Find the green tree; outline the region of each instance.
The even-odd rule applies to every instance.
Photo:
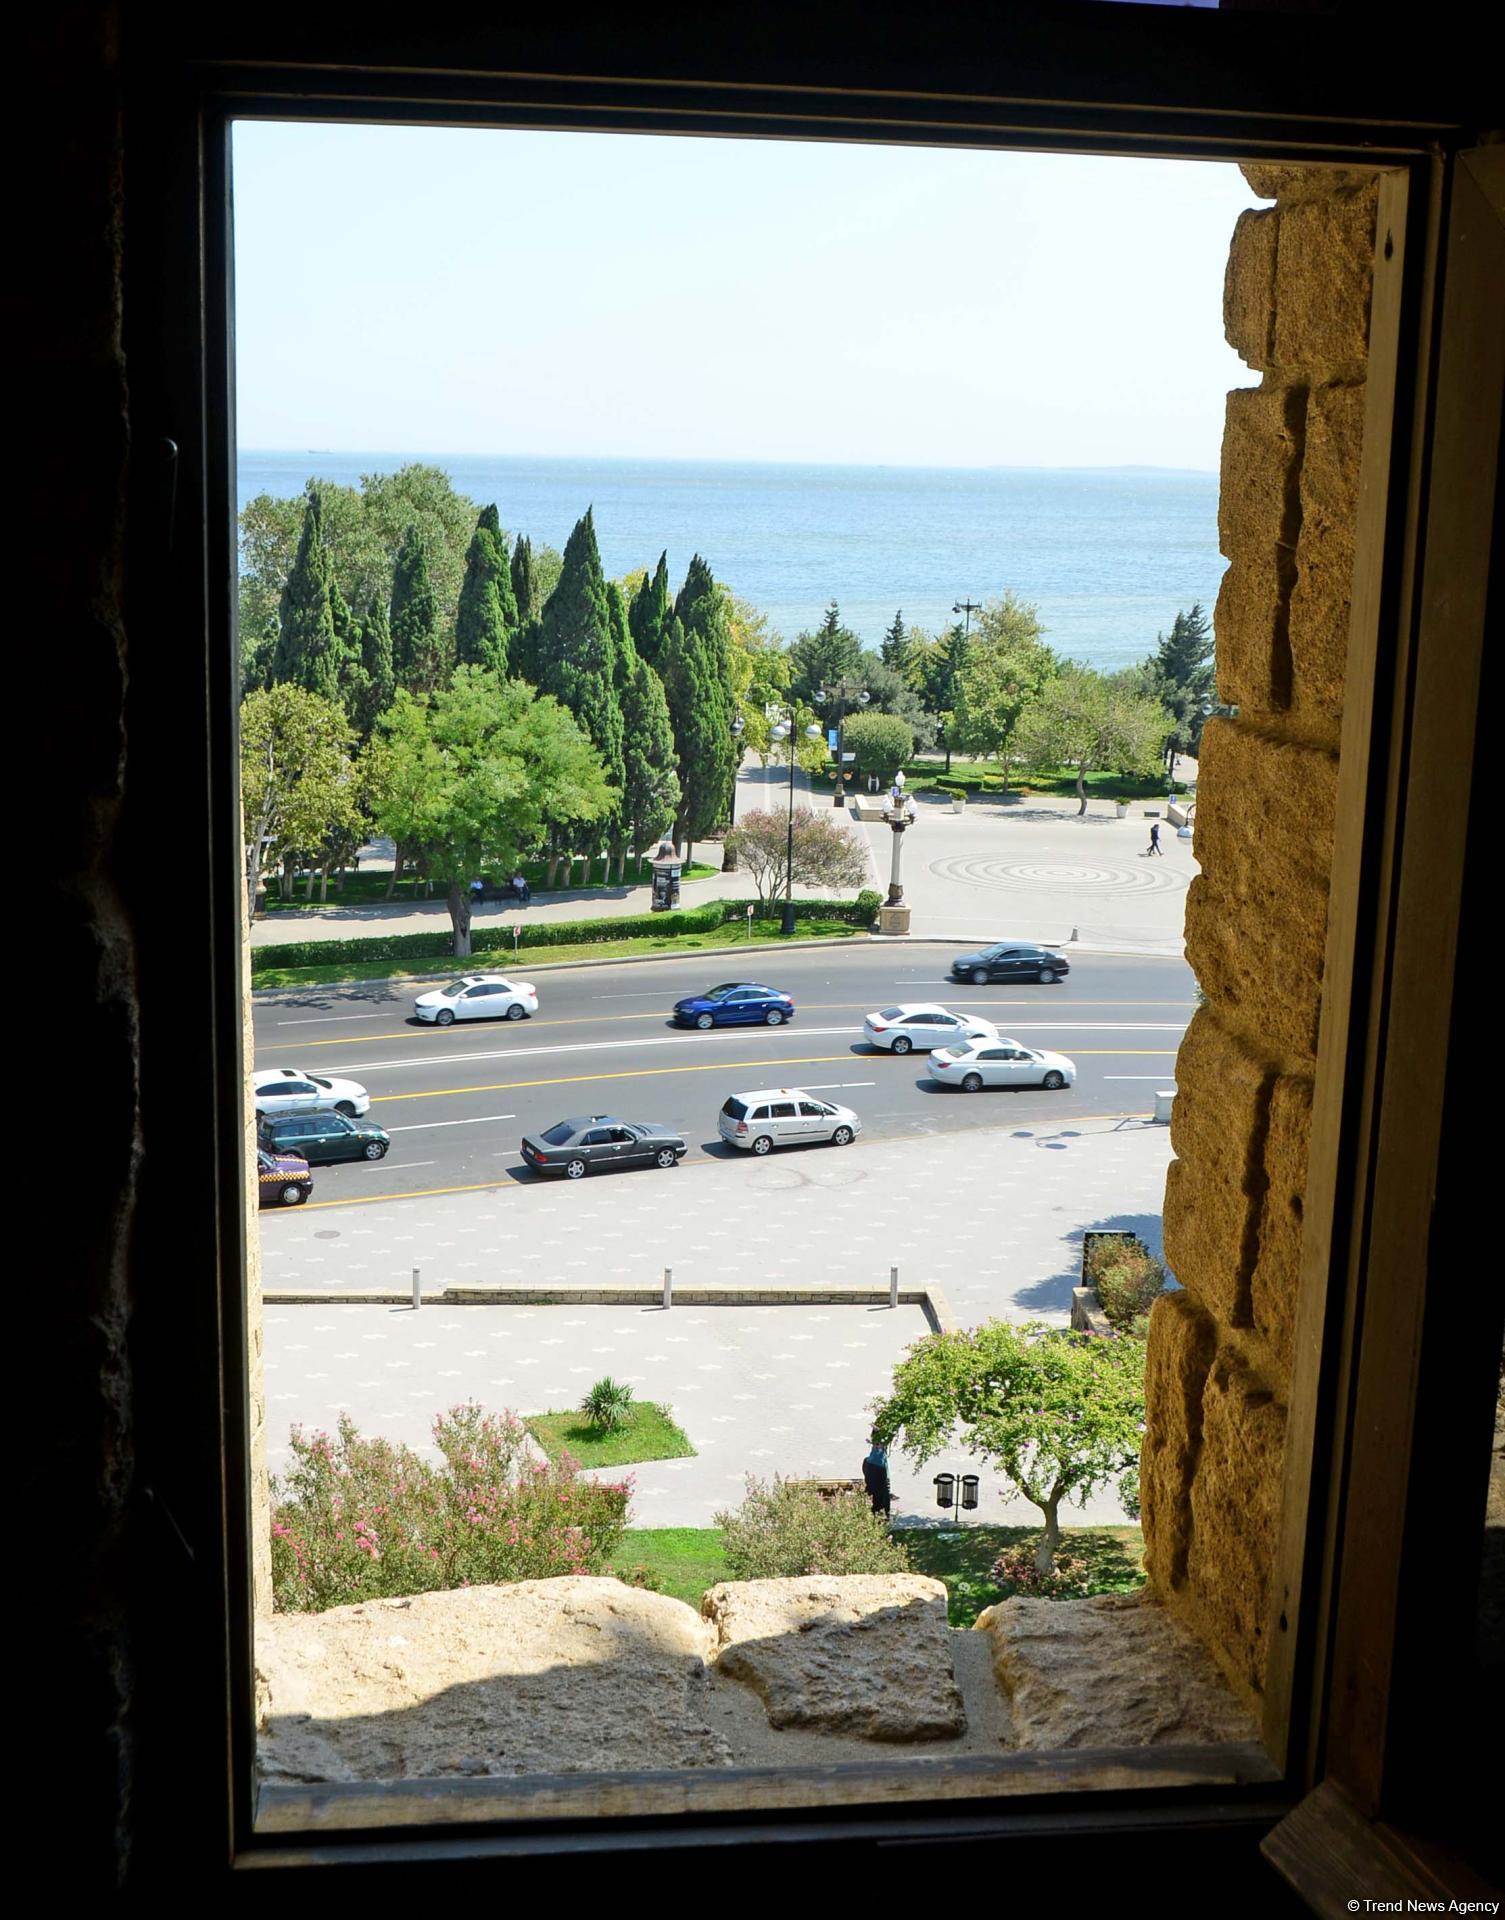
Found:
[[[623,724],[624,778],[621,811],[628,843],[640,857],[673,825],[681,791],[675,765],[674,736],[664,685],[656,671],[633,649],[627,685],[621,699]]]
[[[737,747],[738,763],[744,753],[755,753],[766,766],[772,742],[769,709],[787,707],[790,670],[790,654],[769,626],[767,616],[723,587],[726,602],[729,649],[730,691],[734,717],[740,715],[745,727]]]
[[[1055,655],[1044,643],[1036,609],[1008,594],[982,609],[976,634],[952,686],[953,707],[946,739],[960,752],[1000,759],[1006,788],[1013,739],[1022,719],[1059,667]]]
[[[752,880],[761,906],[786,892],[789,881],[831,889],[860,885],[868,876],[866,849],[845,831],[833,810],[793,809],[792,869],[789,861],[791,815],[787,812],[756,810],[744,812],[727,836],[727,844]]]
[[[335,581],[325,538],[323,501],[319,490],[311,488],[306,498],[298,548],[280,599],[279,632],[271,670],[272,680],[296,685],[329,700],[342,700],[353,652],[351,628],[346,604]]]
[[[469,548],[456,619],[456,664],[475,665],[504,674],[507,670],[509,638],[518,623],[507,554],[495,505],[482,509]]]
[[[895,1370],[893,1392],[877,1404],[873,1423],[878,1436],[920,1466],[957,1443],[998,1470],[1010,1488],[1039,1508],[1045,1520],[1036,1563],[1041,1575],[1051,1575],[1060,1541],[1059,1509],[1064,1501],[1081,1506],[1102,1487],[1114,1482],[1131,1509],[1137,1502],[1137,1469],[1144,1422],[1144,1347],[1139,1341],[1082,1334],[1032,1323],[1018,1326],[995,1320],[974,1330],[932,1335],[916,1344]]]
[[[254,690],[242,701],[240,721],[241,797],[248,912],[252,911],[265,872],[282,865],[286,887],[293,861],[320,848],[329,836],[358,825],[358,786],[352,766],[353,731],[340,703],[288,682]]]
[[[853,768],[858,776],[877,774],[889,779],[910,759],[915,744],[909,722],[899,715],[868,710],[851,716],[846,720],[843,732],[844,749],[854,755]]]
[[[860,677],[863,651],[858,637],[841,622],[838,604],[834,599],[829,605],[819,627],[813,632],[801,632],[791,648],[790,692],[797,701],[813,705],[815,693],[840,680]]]
[[[901,610],[898,610],[880,645],[880,655],[884,665],[902,676],[907,675],[913,644],[910,632],[906,627]]]
[[[486,869],[509,869],[538,844],[547,822],[599,818],[613,802],[597,753],[572,716],[553,700],[516,681],[470,666],[458,668],[449,687],[421,697],[400,689],[383,723],[373,809],[380,829],[421,856],[430,875],[445,887],[457,958],[471,953],[470,879]]]
[[[958,621],[937,639],[916,643],[911,659],[911,673],[924,709],[934,716],[941,730],[946,754],[946,768],[949,773],[953,748],[950,724],[956,701],[957,681],[969,658],[972,643],[964,625]]]
[[[379,598],[371,603],[359,629],[361,673],[359,702],[352,717],[362,738],[369,738],[379,717],[391,704],[396,689],[391,632],[383,600]]]
[[[664,551],[651,578],[646,576],[634,594],[629,608],[629,623],[638,654],[651,666],[657,668],[671,606],[668,580],[667,555]]]
[[[520,624],[538,618],[542,610],[542,603],[535,574],[532,541],[520,533],[514,545],[510,562],[510,578],[517,620]]]
[[[1124,773],[1148,773],[1158,769],[1167,723],[1166,711],[1158,702],[1136,694],[1091,669],[1068,663],[1057,676],[1048,681],[1023,715],[1018,726],[1018,750],[1035,766],[1074,770],[1080,814],[1087,812],[1086,774],[1107,769]]]
[[[725,823],[730,803],[737,753],[732,727],[734,709],[727,599],[702,557],[693,555],[659,656],[675,732],[681,789],[676,839],[691,857],[694,840],[712,832]]]
[[[1204,705],[1212,712],[1227,712],[1216,700],[1213,636],[1209,619],[1199,602],[1188,611],[1177,611],[1170,633],[1157,636],[1157,652],[1145,663],[1153,679],[1155,694],[1173,722],[1165,747],[1169,759],[1180,753],[1198,753],[1205,718]]]
[[[397,555],[393,578],[390,619],[395,680],[400,687],[414,693],[431,692],[446,680],[448,661],[439,626],[438,605],[429,572],[424,540],[416,524],[409,526]]]
[[[593,515],[588,508],[567,541],[561,578],[544,608],[540,638],[541,690],[555,697],[574,716],[600,755],[606,780],[620,797],[624,779],[622,718],[617,689],[617,640],[612,629],[609,598],[594,530]]]

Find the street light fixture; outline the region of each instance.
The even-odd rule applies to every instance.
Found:
[[[822,687],[812,696],[817,706],[834,708],[836,717],[836,767],[833,776],[836,788],[833,804],[838,808],[845,807],[843,738],[845,717],[852,706],[865,707],[871,701],[871,693],[859,683],[843,679],[828,687]]]
[[[782,916],[782,933],[785,937],[794,935],[795,921],[792,894],[793,838],[793,820],[795,785],[795,758],[794,723],[791,715],[790,720],[778,723],[771,729],[771,738],[775,743],[789,739],[788,820],[786,847],[786,885]],[[805,737],[813,742],[822,739],[822,729],[813,723],[805,728]]]
[[[733,777],[729,808],[728,837],[735,826],[737,779],[742,757],[742,737],[745,731],[745,721],[740,711],[732,721],[730,729],[735,750]],[[738,865],[735,847],[728,842],[725,848],[722,872],[735,872]]]

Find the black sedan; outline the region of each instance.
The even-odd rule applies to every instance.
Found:
[[[952,961],[950,970],[952,979],[980,985],[996,982],[1038,981],[1050,985],[1070,973],[1069,963],[1063,955],[1039,944],[1014,941],[998,943],[973,953],[958,956]]]
[[[561,1173],[571,1179],[619,1167],[652,1165],[664,1169],[673,1168],[689,1149],[685,1137],[657,1123],[631,1123],[609,1116],[600,1115],[565,1119],[539,1134],[524,1136],[520,1148],[526,1164],[538,1173]]]

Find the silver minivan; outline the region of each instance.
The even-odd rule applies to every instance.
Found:
[[[859,1117],[849,1108],[820,1100],[817,1095],[798,1089],[780,1088],[732,1095],[723,1105],[718,1120],[719,1134],[728,1144],[763,1156],[777,1146],[816,1143],[847,1145],[862,1131]]]

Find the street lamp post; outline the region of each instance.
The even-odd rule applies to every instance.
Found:
[[[845,807],[843,743],[845,718],[851,706],[865,707],[871,699],[870,693],[858,683],[843,679],[828,687],[823,687],[813,695],[817,705],[835,708],[837,737],[834,805],[839,808]]]
[[[788,722],[781,722],[772,727],[771,736],[775,743],[787,739],[789,743],[788,817],[786,848],[786,874],[785,897],[782,913],[782,933],[785,937],[794,935],[795,922],[792,893],[793,845],[793,820],[795,785],[795,753],[794,724],[792,714]],[[812,741],[821,739],[821,729],[812,723],[805,730],[806,737]]]
[[[879,910],[878,923],[880,933],[895,935],[907,934],[910,926],[910,909],[905,905],[901,871],[903,835],[916,820],[914,800],[905,793],[905,774],[900,770],[896,775],[882,816],[892,832],[891,873],[887,900]]]
[[[729,810],[728,837],[735,826],[735,817],[737,790],[737,776],[742,756],[741,738],[745,730],[745,721],[740,713],[734,718],[730,729],[736,750]],[[722,872],[733,872],[737,870],[738,864],[735,848],[728,839],[724,852]]]

